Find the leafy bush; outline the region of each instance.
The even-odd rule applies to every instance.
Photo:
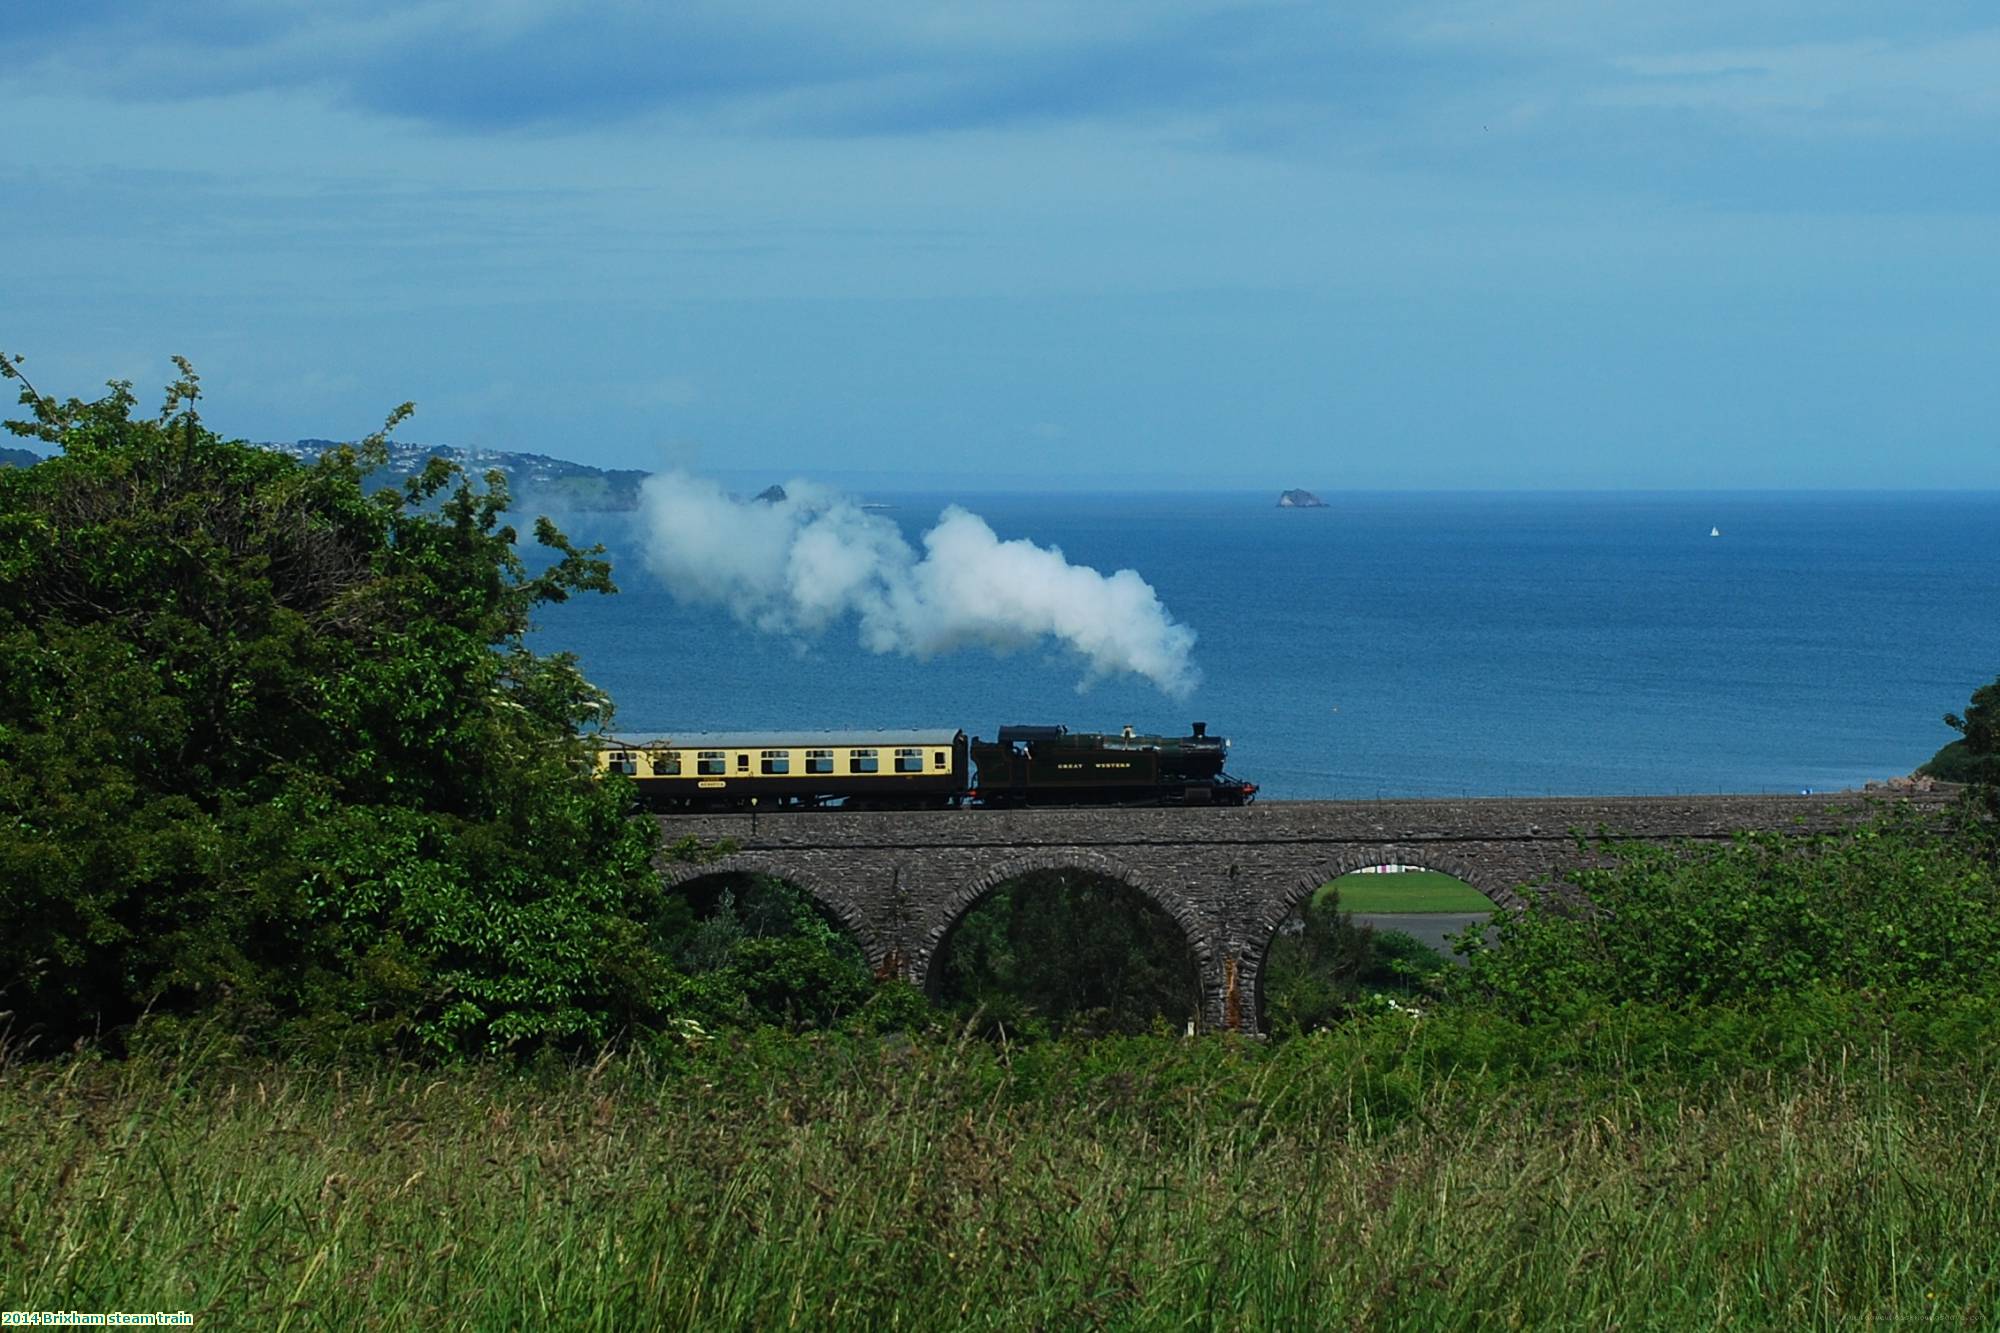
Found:
[[[1306,900],[1299,913],[1284,925],[1268,948],[1261,976],[1263,1014],[1269,1031],[1279,1034],[1296,1034],[1328,1027],[1353,1012],[1373,963],[1376,934],[1371,926],[1355,924],[1350,914],[1340,910],[1337,894]]]
[[[1946,714],[1943,720],[1948,726],[1961,733],[1961,737],[1943,747],[1918,771],[1944,781],[1969,784],[2000,785],[2000,677],[1973,693],[1964,715]]]
[[[810,897],[777,878],[731,874],[716,881],[700,881],[665,900],[650,921],[650,945],[686,975],[673,989],[670,1010],[710,1027],[770,1024],[788,1027],[829,1026],[862,1010],[872,996],[875,981],[857,944],[825,919]],[[714,892],[696,896],[705,884]]]
[[[1372,933],[1368,964],[1361,977],[1364,983],[1379,987],[1416,989],[1446,974],[1452,961],[1413,935],[1401,931],[1379,930]]]
[[[1378,930],[1341,909],[1337,891],[1308,899],[1272,942],[1263,965],[1261,985],[1266,1030],[1278,1036],[1293,1036],[1330,1027],[1356,1015],[1389,1011],[1397,997],[1432,996],[1453,964],[1450,960],[1407,932]]]
[[[1919,768],[1918,772],[1941,781],[1967,785],[2000,783],[2000,755],[1976,753],[1968,741],[1962,738],[1943,746],[1932,758]]]
[[[21,391],[30,419],[8,424],[63,451],[32,468],[0,472],[0,912],[0,988],[20,1030],[52,1044],[121,1031],[138,1019],[226,1012],[245,1034],[321,1049],[395,1042],[447,1053],[536,1044],[591,1045],[654,1013],[669,977],[640,946],[656,897],[650,825],[624,820],[625,793],[589,780],[578,725],[604,719],[607,705],[565,655],[535,656],[522,643],[535,605],[613,586],[597,550],[578,551],[544,519],[535,535],[556,557],[539,575],[525,572],[497,473],[480,486],[440,459],[399,488],[364,494],[361,476],[384,458],[386,431],[310,465],[214,435],[197,417],[198,382],[185,363],[157,419],[135,419],[129,384],[91,403]]]
[[[1755,833],[1721,846],[1624,845],[1615,849],[1616,865],[1577,876],[1591,910],[1548,905],[1498,918],[1496,946],[1475,951],[1457,989],[1464,996],[1522,1016],[1560,1012],[1603,1000],[1675,1004],[1751,1002],[1825,986],[1898,995],[1939,997],[1993,993],[2000,947],[2000,874],[1960,823],[1898,815],[1849,834],[1810,838]]]

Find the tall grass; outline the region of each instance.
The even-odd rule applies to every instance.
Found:
[[[1740,1068],[1690,1080],[1612,1055],[1597,1072],[1441,1065],[1395,1020],[1272,1046],[1134,1039],[1016,1049],[938,1039],[836,1037],[728,1040],[574,1069],[355,1072],[87,1060],[0,1070],[0,1306],[10,1309],[188,1309],[199,1328],[1074,1327],[1856,1327],[1888,1319],[1987,1324],[2000,1312],[2000,1148],[1990,1067],[1836,1043],[1776,1069]]]

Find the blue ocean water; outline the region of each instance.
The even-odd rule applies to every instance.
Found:
[[[1909,771],[1954,735],[1939,720],[2000,671],[2000,493],[1736,493],[1712,494],[1367,493],[1329,496],[1327,509],[1279,511],[1271,494],[1045,495],[875,495],[914,543],[953,501],[985,517],[1003,539],[1025,537],[1106,572],[1131,567],[1153,584],[1173,616],[1197,631],[1202,684],[1184,701],[1130,678],[1079,687],[1081,663],[1054,646],[1000,657],[975,649],[922,661],[865,652],[848,624],[804,644],[740,626],[721,608],[684,606],[646,569],[625,519],[572,515],[565,530],[610,546],[621,593],[544,609],[534,646],[572,651],[616,703],[619,735],[698,729],[947,726],[990,736],[1000,724],[1059,721],[1077,729],[1181,732],[1196,718],[1233,740],[1231,768],[1275,798],[1832,790]]]

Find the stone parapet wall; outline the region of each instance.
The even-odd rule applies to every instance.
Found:
[[[1563,837],[1604,828],[1636,838],[1719,837],[1744,829],[1834,829],[1850,823],[1860,814],[1891,804],[1938,806],[1950,798],[1921,794],[1893,799],[1859,792],[1828,795],[1520,798],[1425,800],[1264,802],[1241,808],[1117,808],[871,812],[827,811],[659,816],[670,837],[731,838],[761,846],[896,846],[1367,840],[1384,841]]]

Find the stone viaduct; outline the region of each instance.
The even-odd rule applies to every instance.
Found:
[[[667,845],[690,836],[710,845],[727,839],[736,849],[710,863],[661,862],[667,883],[678,887],[712,875],[748,872],[777,876],[813,896],[860,944],[873,965],[925,987],[955,925],[981,898],[1026,871],[1080,869],[1109,876],[1152,900],[1180,924],[1200,970],[1204,1027],[1256,1030],[1261,1017],[1260,973],[1266,951],[1281,924],[1317,886],[1361,866],[1396,863],[1443,871],[1465,880],[1505,909],[1518,909],[1594,859],[1574,835],[1604,833],[1644,840],[1719,841],[1745,830],[1828,831],[1878,811],[1885,799],[1845,792],[1837,795],[1274,802],[1237,809],[1056,809],[880,813],[840,811],[658,816]],[[1943,797],[1899,798],[1936,805]]]

